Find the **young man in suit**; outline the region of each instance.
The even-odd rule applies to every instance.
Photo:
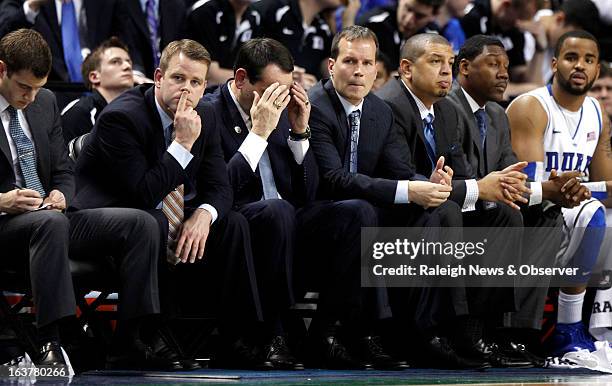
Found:
[[[234,189],[235,207],[249,220],[255,262],[268,333],[273,336],[267,355],[277,367],[295,367],[299,362],[283,353],[288,351],[282,338],[282,324],[279,318],[287,307],[293,304],[293,294],[300,287],[314,285],[320,292],[317,314],[312,324],[312,332],[341,318],[346,326],[351,324],[350,315],[360,313],[359,262],[360,221],[354,221],[361,215],[360,208],[349,201],[315,201],[319,180],[318,169],[309,143],[310,131],[308,124],[310,104],[303,88],[292,80],[293,59],[288,49],[274,39],[262,38],[249,41],[239,50],[235,64],[235,77],[207,98],[213,103],[220,132],[231,183]],[[355,357],[338,350],[320,350],[317,364],[330,368],[396,368],[402,365],[385,354],[371,349],[379,346],[375,337],[366,334],[355,339]],[[334,346],[333,340],[328,344],[325,336],[317,336],[319,346]],[[324,330],[311,335],[324,334]],[[297,283],[292,286],[294,275]]]
[[[311,142],[319,167],[321,178],[320,196],[335,200],[357,199],[371,216],[363,226],[458,227],[462,225],[460,208],[454,202],[447,200],[452,190],[452,172],[450,168],[443,169],[444,158],[437,160],[438,166],[429,179],[416,174],[411,164],[409,150],[398,141],[392,110],[381,99],[370,93],[376,74],[376,53],[378,45],[376,36],[367,28],[352,25],[335,36],[328,66],[331,79],[322,81],[309,92],[312,109],[310,124],[313,134]],[[420,331],[417,338],[426,355],[435,358],[439,367],[481,367],[484,362],[472,362],[458,356],[439,333],[439,323],[457,312],[449,301],[450,294],[437,288],[418,289],[414,288],[398,297],[405,303],[396,310],[405,313],[405,319],[414,322],[414,328],[402,327],[401,331]],[[385,288],[377,288],[386,295]]]
[[[62,317],[73,314],[75,310],[74,296],[67,257],[69,249],[71,259],[102,259],[112,255],[119,270],[121,301],[119,307],[120,320],[113,352],[118,355],[132,355],[134,346],[141,345],[139,328],[149,320],[151,315],[159,313],[156,255],[159,247],[159,237],[155,220],[149,214],[133,209],[94,209],[71,213],[65,216],[61,213],[72,199],[74,187],[71,165],[61,135],[59,112],[52,93],[42,88],[50,71],[51,53],[41,35],[34,31],[22,29],[9,34],[0,41],[0,103],[3,131],[0,135],[0,145],[5,156],[0,167],[1,178],[0,211],[0,244],[8,256],[28,256],[41,343],[40,356],[34,359],[39,364],[64,364],[58,343],[57,322]],[[143,356],[132,359],[145,367],[163,367],[156,356]]]
[[[228,348],[227,365],[248,368],[262,366],[271,368],[271,363],[258,361],[241,337],[245,329],[261,319],[261,314],[246,219],[241,215],[230,210],[233,196],[229,183],[212,108],[207,104],[198,104],[204,92],[210,56],[204,47],[194,41],[185,39],[170,43],[162,53],[160,66],[155,72],[155,84],[139,86],[124,93],[111,103],[100,116],[77,165],[77,194],[73,206],[78,209],[112,206],[136,207],[146,210],[157,218],[162,239],[161,246],[162,258],[160,276],[162,311],[171,315],[173,306],[179,304],[183,312],[208,313],[212,310],[220,319],[220,328]],[[193,368],[192,362],[183,360],[183,367]]]
[[[132,69],[132,61],[129,55],[127,46],[116,37],[112,37],[94,49],[92,53],[85,58],[82,67],[82,72],[84,84],[92,92],[68,104],[62,111],[62,125],[63,133],[66,143],[77,137],[90,132],[96,120],[106,105],[122,93],[134,86],[134,79]]]
[[[508,57],[503,45],[499,39],[484,35],[475,35],[467,40],[457,56],[457,81],[449,95],[449,99],[461,114],[463,123],[460,135],[465,153],[475,173],[475,177],[482,180],[500,170],[516,165],[517,159],[511,145],[507,116],[502,107],[496,102],[501,102],[508,82]],[[554,228],[559,225],[559,211],[549,205],[540,205],[544,199],[559,205],[573,207],[581,201],[588,190],[575,179],[581,174],[576,171],[567,171],[559,175],[555,173],[549,181],[533,182],[533,175],[529,176],[531,191],[527,205],[522,205],[521,211],[524,225],[530,227]],[[541,316],[543,311],[545,290],[522,286],[515,289],[517,311],[507,316],[506,327],[513,327],[512,331],[505,328],[500,336],[505,336],[505,339],[497,342],[500,347],[510,348],[518,343],[534,348],[536,333],[531,329],[539,329]],[[556,249],[550,247],[558,236],[557,232],[551,232],[549,240],[541,239],[535,242],[524,242],[523,261],[533,261],[534,256],[554,256]],[[528,175],[532,169],[529,165],[525,170]],[[570,199],[565,199],[565,193],[570,194]],[[525,240],[529,240],[529,235],[525,234]],[[543,249],[535,248],[536,244]]]

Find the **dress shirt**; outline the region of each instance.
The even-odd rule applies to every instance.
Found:
[[[15,182],[17,186],[24,186],[24,180],[19,170],[19,161],[17,149],[10,133],[9,127],[10,121],[10,114],[6,110],[9,105],[8,101],[0,94],[0,116],[2,124],[10,150],[12,159],[12,165],[15,176]],[[32,135],[28,123],[22,110],[17,110],[19,122],[23,131],[28,138],[34,143]]]

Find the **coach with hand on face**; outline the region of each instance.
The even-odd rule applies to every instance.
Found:
[[[155,72],[155,84],[139,86],[124,93],[107,106],[96,123],[89,142],[78,161],[76,207],[102,207],[110,205],[141,208],[154,215],[159,221],[162,238],[162,256],[160,280],[162,313],[170,314],[174,305],[184,306],[193,305],[195,312],[206,312],[212,308],[221,320],[220,325],[226,349],[222,356],[234,366],[248,368],[262,366],[246,347],[247,343],[241,338],[245,325],[262,318],[255,280],[247,223],[243,216],[231,211],[232,196],[212,109],[208,104],[197,104],[204,93],[210,55],[198,42],[185,39],[170,43],[162,54],[159,68]],[[180,362],[178,368],[195,368],[194,363],[182,357],[177,347],[172,350],[170,331],[162,329],[159,353],[166,353],[170,363]],[[176,266],[171,273],[167,264]],[[197,298],[190,298],[188,294],[196,294]]]

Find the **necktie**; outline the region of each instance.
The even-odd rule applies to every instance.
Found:
[[[476,118],[481,138],[481,143],[483,150],[484,148],[487,130],[486,113],[484,109],[485,108],[482,108],[477,110],[474,114]]]
[[[63,53],[65,62],[71,82],[83,82],[81,72],[82,57],[80,40],[74,3],[70,0],[65,0],[62,4],[62,15],[61,26]]]
[[[432,164],[432,170],[435,166],[436,162],[436,155],[435,151],[436,147],[434,131],[433,122],[435,117],[430,113],[423,119],[424,129],[424,136],[426,140],[426,150]]]
[[[355,110],[348,115],[350,127],[350,142],[349,165],[349,173],[353,174],[357,174],[357,168],[358,164],[357,157],[359,135],[360,115],[360,110]]]
[[[168,236],[167,261],[172,264],[177,264],[178,260],[175,256],[174,251],[176,247],[176,241],[180,227],[184,218],[184,185],[182,184],[169,193],[163,200],[162,211],[168,220],[169,227]],[[165,131],[165,136],[167,147],[174,140],[175,132],[173,129],[173,125],[169,125]]]
[[[153,62],[154,68],[158,68],[160,56],[159,48],[158,25],[155,0],[148,0],[146,4],[146,18],[149,31],[153,57]]]
[[[16,148],[19,161],[20,170],[25,183],[25,187],[29,189],[36,190],[43,197],[47,196],[37,173],[35,147],[31,140],[25,134],[19,122],[17,112],[14,107],[9,105],[6,110],[8,111],[10,116],[9,127],[9,131]]]
[[[263,195],[263,199],[278,199],[279,197],[275,182],[270,160],[269,155],[266,148],[263,153],[259,161],[258,165],[260,177],[262,183]],[[246,122],[247,130],[248,128],[249,132],[252,126],[252,122],[249,118]]]

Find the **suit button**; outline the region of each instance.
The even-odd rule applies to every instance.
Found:
[[[240,134],[242,131],[240,127],[239,126],[235,126],[234,129],[236,133]]]

